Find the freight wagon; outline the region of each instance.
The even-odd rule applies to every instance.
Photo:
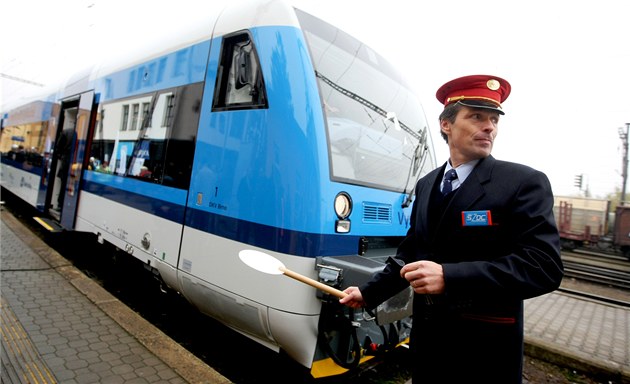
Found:
[[[568,250],[579,248],[593,248],[601,250],[620,252],[626,257],[630,257],[630,205],[621,204],[612,211],[610,200],[593,198],[560,196],[555,196],[554,207],[554,212],[560,234],[562,248]]]

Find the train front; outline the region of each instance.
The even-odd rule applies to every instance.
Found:
[[[418,179],[436,166],[427,122],[420,103],[391,65],[368,47],[333,26],[298,10],[297,15],[308,45],[319,89],[326,127],[330,181],[324,187],[323,195],[330,198],[327,224],[335,239],[334,245],[327,249],[328,256],[316,257],[319,281],[340,289],[364,283],[383,268],[386,258],[395,254],[397,245],[408,230],[415,183]],[[338,298],[320,293],[323,302],[319,325],[318,347],[311,372],[314,377],[330,376],[350,370],[380,354],[404,344],[410,335],[412,292],[410,287],[379,306],[375,311],[353,310],[339,305]]]

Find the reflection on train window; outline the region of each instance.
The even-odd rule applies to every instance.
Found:
[[[264,108],[268,107],[263,77],[253,41],[248,33],[239,33],[224,38],[221,49],[221,55],[218,69],[213,102],[213,111],[243,109]]]
[[[127,129],[128,122],[129,118],[129,105],[123,105],[122,118],[122,122],[120,130],[122,131],[126,131]]]
[[[165,103],[166,107],[164,109],[164,116],[162,124],[162,126],[167,126],[169,125],[169,121],[172,116],[174,97],[174,95],[170,94],[166,95],[166,99]]]
[[[98,129],[96,131],[95,129],[95,134],[102,134],[103,132],[103,122],[105,113],[106,112],[102,109],[98,111],[97,116],[97,125]]]
[[[421,109],[416,107],[420,104],[413,92],[407,88],[401,76],[375,53],[363,44],[333,26],[322,23],[304,12],[296,11],[299,20],[307,40],[319,87],[326,120],[332,180],[366,186],[382,188],[395,191],[406,191],[418,170],[417,166],[422,165],[422,173],[428,172],[435,166],[429,155],[426,131],[426,120]],[[357,81],[357,79],[369,79],[369,81]]]
[[[15,115],[3,120],[3,126],[0,132],[0,152],[3,162],[8,162],[17,167],[22,167],[26,169],[32,169],[33,167],[42,168],[45,164],[45,160],[49,158],[50,154],[50,141],[48,136],[51,131],[54,132],[56,127],[53,121],[48,118],[53,113],[58,112],[58,105],[53,103],[47,102],[35,101],[22,108],[21,113],[16,113]]]
[[[142,104],[142,112],[141,121],[143,121],[148,118],[149,114],[150,103],[149,102],[145,102],[143,103]]]
[[[139,114],[139,105],[140,104],[136,103],[132,105],[132,117],[130,130],[135,130],[137,129]]]
[[[190,85],[139,96],[133,99],[120,100],[102,104],[99,111],[99,124],[104,129],[96,131],[92,142],[90,164],[89,168],[94,171],[109,173],[155,183],[187,189],[190,181],[195,139],[201,104],[202,83]],[[129,105],[133,106],[132,111],[143,106],[139,130],[119,130],[125,119],[125,109],[129,110]],[[120,116],[120,120],[115,120],[115,116]]]

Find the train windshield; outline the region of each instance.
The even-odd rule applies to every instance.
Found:
[[[420,103],[417,98],[405,85],[404,81],[391,65],[368,47],[342,31],[300,10],[295,10],[308,43],[318,81],[327,127],[332,180],[396,191],[410,191],[417,178],[435,167],[432,144],[427,129],[427,123]]]

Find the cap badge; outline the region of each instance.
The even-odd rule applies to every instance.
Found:
[[[494,91],[499,89],[500,87],[500,82],[494,79],[489,79],[486,84],[488,88],[489,89]]]

